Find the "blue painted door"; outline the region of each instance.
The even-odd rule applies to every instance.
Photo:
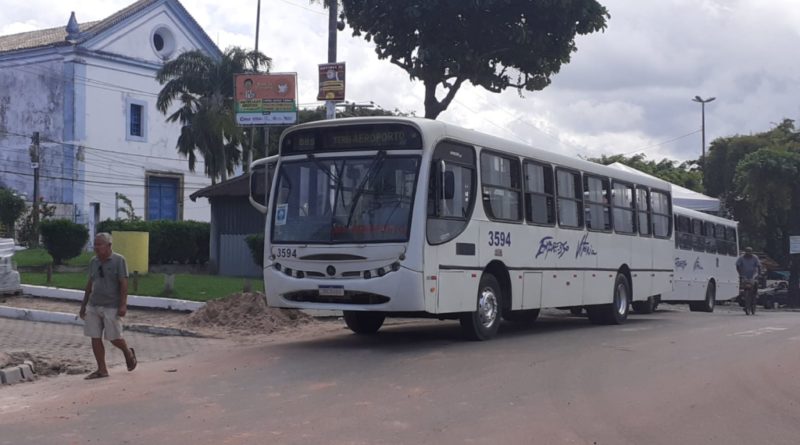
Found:
[[[179,178],[174,178],[152,176],[148,178],[148,220],[178,220],[178,198]]]

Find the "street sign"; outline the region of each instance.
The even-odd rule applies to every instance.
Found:
[[[345,101],[345,63],[341,62],[339,63],[319,64],[319,90],[317,100],[324,101]]]
[[[790,236],[790,247],[789,245],[790,254],[800,254],[800,236]]]
[[[235,89],[235,108],[237,125],[242,126],[277,125],[288,125],[297,123],[297,78],[296,73],[273,73],[269,74],[248,73],[234,75]]]

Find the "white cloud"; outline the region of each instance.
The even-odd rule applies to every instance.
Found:
[[[606,32],[579,37],[572,60],[554,77],[552,85],[540,92],[525,92],[523,98],[514,90],[495,95],[466,84],[440,119],[544,148],[589,156],[643,151],[651,158],[671,157],[683,160],[697,157],[700,152],[700,106],[690,100],[696,95],[718,98],[706,106],[707,142],[717,137],[764,131],[784,118],[800,118],[800,63],[794,55],[800,39],[800,11],[795,0],[666,0],[656,1],[600,0],[612,13]],[[260,49],[274,60],[273,71],[298,72],[300,103],[310,106],[317,104],[317,64],[327,62],[327,12],[319,3],[309,4],[307,0],[262,0]],[[373,101],[384,108],[424,114],[422,84],[411,81],[404,71],[385,60],[377,60],[372,44],[351,35],[349,28],[338,34],[338,60],[347,62],[347,99],[359,102]],[[65,25],[73,7],[80,22],[101,19],[130,4],[133,0],[97,0],[70,2],[0,0],[0,35]],[[250,0],[183,0],[183,5],[221,48],[236,45],[250,48],[254,45],[256,1]]]

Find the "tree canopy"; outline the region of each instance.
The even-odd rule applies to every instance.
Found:
[[[706,184],[710,192],[719,197],[726,207],[740,223],[742,241],[758,250],[762,250],[785,265],[788,259],[788,243],[790,235],[800,235],[800,132],[796,131],[793,120],[785,119],[770,130],[756,134],[715,139],[712,143],[705,163]]]
[[[550,84],[552,76],[559,72],[561,65],[569,62],[572,53],[576,51],[575,36],[604,30],[609,16],[607,9],[595,0],[549,1],[531,0],[341,0],[343,15],[355,34],[375,43],[377,55],[404,69],[412,79],[421,80],[425,88],[425,117],[434,119],[447,108],[464,82],[468,82],[492,92],[500,92],[509,87],[530,91],[541,90]],[[439,89],[445,95],[440,99],[436,96]]]
[[[241,48],[235,47],[226,50],[219,60],[199,51],[187,51],[162,66],[155,79],[164,85],[158,96],[156,105],[159,111],[165,114],[169,113],[173,102],[178,101],[179,107],[166,117],[168,122],[177,122],[181,124],[181,131],[177,143],[177,151],[187,157],[190,170],[194,172],[198,153],[204,159],[204,172],[215,184],[218,177],[224,181],[250,148],[250,142],[246,137],[251,130],[244,131],[236,125],[233,101],[234,91],[234,74],[269,70],[271,59],[260,53],[248,52]]]

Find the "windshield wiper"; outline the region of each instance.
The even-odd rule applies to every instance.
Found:
[[[362,195],[367,182],[381,167],[386,156],[386,150],[380,150],[373,161],[368,168],[365,174],[357,188],[351,202],[351,207],[345,227],[349,227],[355,212],[356,205],[361,195]]]

